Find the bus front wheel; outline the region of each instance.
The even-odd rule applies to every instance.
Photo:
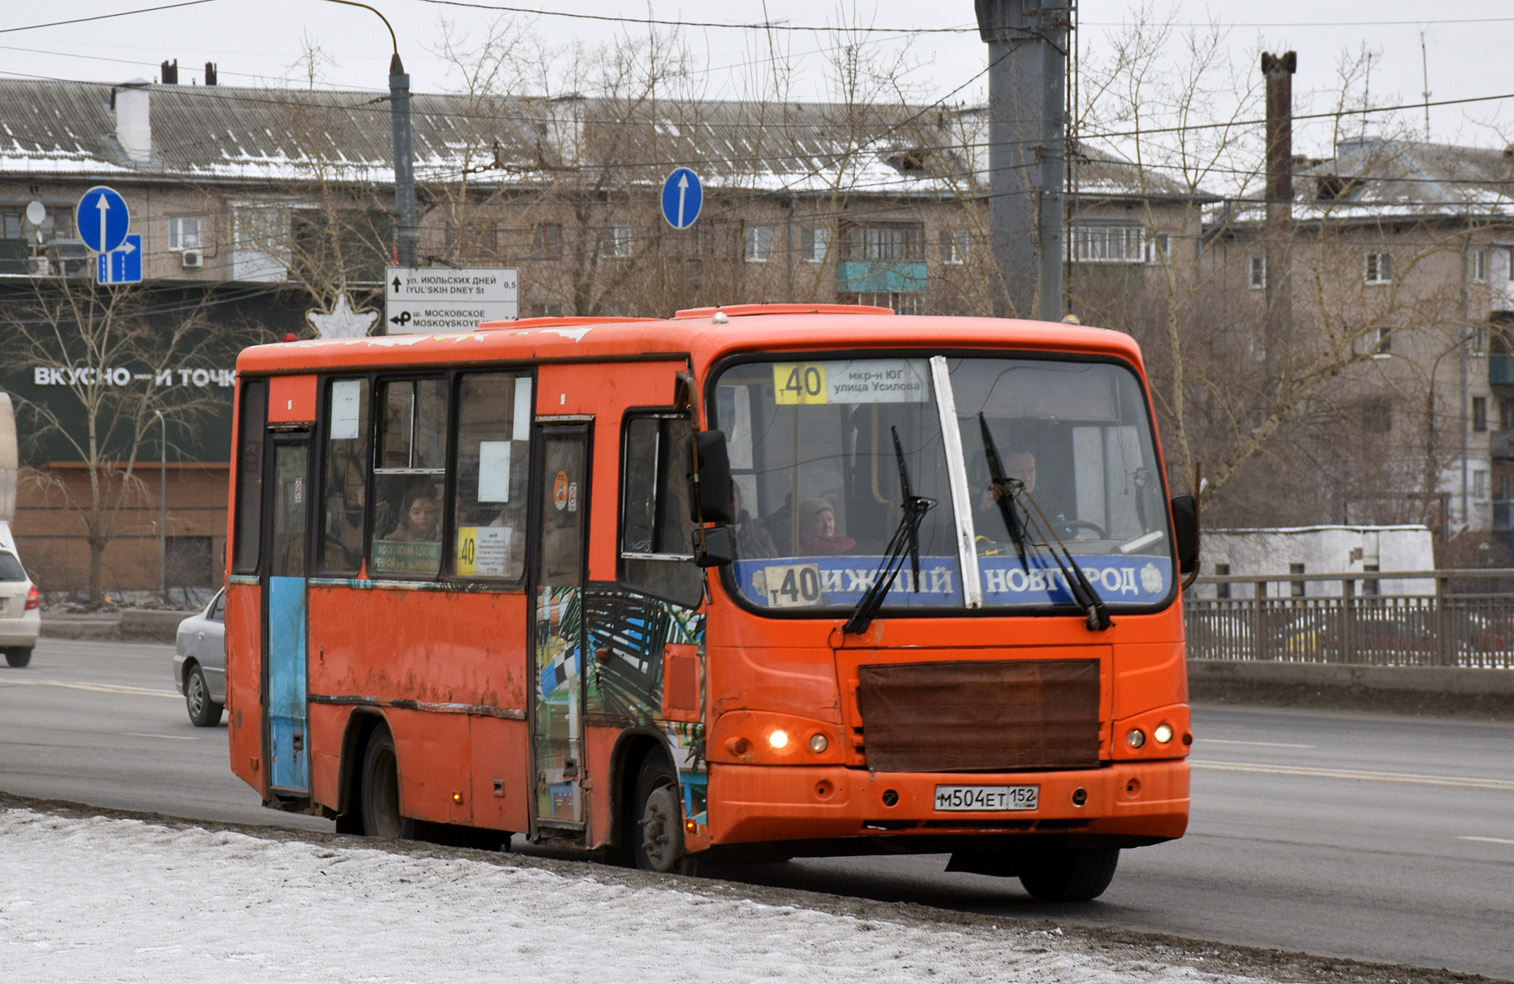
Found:
[[[659,757],[653,755],[643,763],[638,777],[636,801],[638,808],[631,836],[635,866],[639,869],[667,873],[694,874],[694,865],[684,852],[682,811],[677,779],[671,768]]]
[[[413,822],[401,817],[396,753],[392,736],[387,729],[380,728],[370,738],[365,751],[361,775],[360,798],[360,810],[364,835],[384,840],[407,839],[413,835]]]
[[[1087,848],[1063,847],[1037,853],[1021,865],[1019,878],[1026,891],[1036,900],[1062,902],[1091,900],[1101,895],[1111,882],[1116,870],[1120,848],[1096,847]]]

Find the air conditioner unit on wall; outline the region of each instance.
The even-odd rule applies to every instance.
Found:
[[[184,269],[200,269],[203,265],[203,251],[196,249],[186,249],[181,252],[181,264]]]
[[[51,260],[46,256],[32,256],[27,258],[28,274],[34,277],[46,277],[52,275],[52,267]]]

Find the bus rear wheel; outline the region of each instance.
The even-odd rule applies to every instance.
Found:
[[[638,807],[631,836],[633,858],[636,868],[656,872],[694,874],[694,863],[684,852],[682,811],[678,783],[673,771],[660,757],[654,756],[643,762],[637,781],[636,803]]]
[[[396,753],[392,736],[387,729],[380,728],[371,737],[365,750],[361,774],[359,801],[363,832],[368,836],[384,840],[409,839],[413,834],[413,822],[401,817]]]
[[[1036,900],[1062,902],[1091,900],[1102,894],[1112,881],[1119,859],[1119,847],[1061,847],[1038,852],[1021,865],[1019,878],[1026,891]]]

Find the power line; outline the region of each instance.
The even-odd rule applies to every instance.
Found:
[[[50,22],[9,28],[0,28],[0,34],[12,33],[116,18],[185,7],[214,2],[218,0],[181,0],[181,2],[157,6]]]
[[[765,32],[775,31],[856,34],[878,33],[914,35],[919,34],[957,34],[976,33],[978,28],[974,26],[943,28],[929,28],[909,27],[891,28],[851,26],[812,26],[790,25],[771,21],[742,23],[722,22],[710,22],[588,14],[470,2],[463,0],[416,0],[416,2],[442,6],[477,9],[545,17],[553,17],[644,26],[648,25],[687,28],[707,28]]]

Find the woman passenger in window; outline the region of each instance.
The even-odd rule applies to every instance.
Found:
[[[797,517],[801,553],[808,555],[831,555],[843,553],[854,548],[856,544],[852,538],[836,535],[835,512],[830,503],[821,497],[801,501]]]

